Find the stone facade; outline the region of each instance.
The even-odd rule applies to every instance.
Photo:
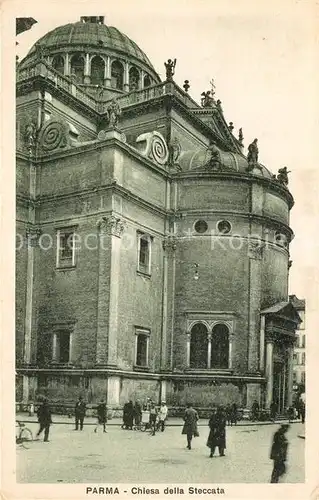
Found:
[[[289,244],[293,235],[289,225],[289,212],[293,205],[291,193],[262,165],[249,166],[238,141],[229,130],[220,107],[215,104],[206,112],[171,80],[161,83],[152,66],[148,68],[156,86],[129,90],[128,83],[115,91],[110,82],[104,82],[109,101],[92,97],[87,77],[81,85],[51,66],[54,50],[44,36],[41,42],[43,51],[40,62],[32,49],[21,65],[17,79],[17,282],[16,331],[17,398],[32,399],[43,393],[58,400],[73,400],[80,392],[93,403],[103,396],[114,407],[128,399],[163,398],[176,403],[204,391],[219,403],[234,401],[249,408],[256,398],[262,405],[270,406],[275,392],[280,412],[290,403],[292,386],[290,367],[295,331],[300,321],[294,306],[288,304],[288,276]],[[284,378],[278,388],[274,381],[275,358]],[[140,71],[146,71],[147,61],[141,54]],[[211,140],[217,144],[213,162]],[[64,50],[76,51],[75,45]],[[115,94],[117,106],[111,105]],[[110,118],[112,106],[116,115]]]

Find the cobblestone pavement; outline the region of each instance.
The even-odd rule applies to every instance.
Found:
[[[50,429],[50,442],[36,441],[29,443],[27,449],[17,446],[17,481],[25,483],[98,483],[102,484],[127,483],[139,484],[144,483],[268,483],[271,474],[272,462],[269,458],[270,442],[278,424],[268,425],[227,427],[227,456],[209,459],[209,450],[206,446],[208,426],[199,427],[200,437],[193,439],[193,450],[186,450],[186,437],[181,435],[181,426],[168,426],[164,433],[160,432],[153,436],[146,432],[122,430],[119,426],[109,425],[107,433],[93,433],[93,425],[85,425],[83,431],[74,431],[72,425],[64,424],[55,424]],[[293,423],[287,434],[289,442],[288,472],[283,482],[296,483],[304,482],[304,451],[305,441],[297,436],[304,432],[302,423]],[[27,423],[35,436],[38,427],[36,423]]]

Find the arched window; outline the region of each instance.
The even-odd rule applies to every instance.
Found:
[[[111,66],[111,86],[114,88],[118,89],[123,90],[124,70],[123,65],[118,61],[113,61],[112,65]]]
[[[208,337],[207,329],[204,324],[200,323],[196,323],[193,327],[191,331],[190,350],[190,368],[201,368],[206,369],[207,367]]]
[[[103,86],[104,82],[104,77],[105,63],[103,59],[99,56],[96,56],[92,59],[91,64],[91,84]]]
[[[222,324],[218,324],[214,326],[212,331],[211,348],[211,368],[216,368],[227,369],[229,366],[229,331],[226,325]]]
[[[145,75],[144,80],[144,88],[151,86],[151,77],[150,79],[149,75]]]
[[[60,55],[56,55],[58,56],[54,56],[52,60],[52,67],[58,72],[62,74],[64,74],[64,58]]]
[[[81,83],[81,85],[84,81],[84,58],[79,54],[74,54],[71,60],[71,77],[74,75],[76,83]]]
[[[139,86],[139,81],[140,77],[139,72],[136,67],[131,67],[129,71],[129,89],[130,91],[137,90]]]

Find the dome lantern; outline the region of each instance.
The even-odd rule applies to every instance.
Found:
[[[81,16],[80,19],[81,22],[86,23],[100,24],[104,24],[104,16]]]

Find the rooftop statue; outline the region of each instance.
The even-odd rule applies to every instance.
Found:
[[[202,95],[201,102],[201,106],[204,107],[213,107],[214,102],[214,98],[211,95],[211,91],[205,91],[207,92],[202,92],[201,97]]]
[[[290,174],[291,172],[287,170],[287,167],[283,167],[278,170],[278,174],[276,180],[282,184],[286,186],[287,186],[289,181],[288,176],[289,172]]]
[[[211,168],[219,168],[221,165],[220,151],[216,145],[216,144],[213,140],[208,147],[207,150],[205,166]]]
[[[164,63],[166,70],[166,79],[169,81],[173,81],[173,77],[175,73],[176,61],[176,57],[174,60],[168,59],[168,61]]]
[[[242,128],[240,128],[239,131],[238,140],[241,147],[243,147],[243,142],[244,138]]]
[[[114,98],[109,106],[108,105],[107,111],[108,123],[109,127],[116,128],[118,124],[119,118],[121,115],[121,110],[119,105],[115,98]]]
[[[253,142],[248,146],[248,151],[247,160],[249,165],[252,166],[256,165],[258,162],[258,154],[259,152],[257,144],[258,140],[256,137]]]

